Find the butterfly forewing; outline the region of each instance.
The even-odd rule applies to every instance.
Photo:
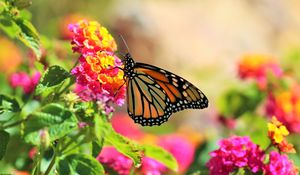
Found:
[[[145,73],[153,79],[154,79],[157,84],[164,90],[170,102],[172,110],[172,112],[176,112],[185,109],[189,108],[198,109],[206,108],[208,105],[208,100],[204,93],[192,84],[183,78],[170,72],[155,66],[150,65],[142,63],[136,63],[136,70],[139,70]]]

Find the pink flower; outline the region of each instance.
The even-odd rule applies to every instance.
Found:
[[[117,172],[120,175],[128,175],[133,165],[133,163],[131,159],[118,152],[115,148],[111,147],[104,147],[101,152],[97,157],[97,160],[101,163],[106,165],[110,168]]]
[[[131,139],[138,140],[142,139],[144,137],[144,133],[142,131],[139,127],[139,126],[135,124],[131,118],[126,114],[118,113],[120,114],[116,114],[112,117],[111,124],[112,122],[112,126],[116,132],[122,135]]]
[[[142,165],[141,170],[142,174],[147,175],[162,175],[165,171],[166,173],[167,169],[164,165],[153,159],[148,157],[144,157],[142,160]]]
[[[25,94],[29,94],[33,92],[34,91],[36,86],[38,83],[41,76],[42,75],[38,72],[34,73],[31,78],[27,73],[23,72],[13,73],[9,78],[9,82],[12,88],[22,87],[23,91]]]
[[[160,146],[171,153],[175,158],[177,161],[179,165],[179,172],[184,172],[189,166],[192,162],[194,158],[195,149],[192,143],[191,143],[185,138],[179,135],[174,134],[172,135],[168,135],[160,137],[159,140],[158,145]]]
[[[259,146],[255,144],[250,141],[249,137],[232,136],[231,138],[221,140],[219,143],[220,148],[210,153],[211,158],[206,165],[209,169],[211,175],[227,175],[232,172],[237,168],[248,168],[254,173],[255,173],[262,169],[263,165],[264,153],[259,147]]]
[[[28,154],[29,158],[34,159],[34,158],[37,154],[38,153],[38,149],[35,147],[34,147],[30,149]]]
[[[84,20],[74,24],[72,24],[68,27],[73,34],[72,42],[73,46],[73,51],[81,54],[79,61],[79,65],[74,68],[71,73],[76,76],[76,83],[80,86],[80,90],[76,88],[75,92],[84,100],[87,101],[94,100],[100,102],[104,109],[107,113],[111,112],[113,109],[109,103],[114,103],[120,106],[124,104],[125,94],[126,89],[124,85],[124,81],[123,77],[124,75],[123,71],[119,69],[122,65],[122,61],[113,53],[117,48],[116,44],[113,38],[105,28],[95,21],[90,21]]]
[[[298,170],[294,165],[292,161],[290,161],[286,155],[282,155],[277,152],[273,151],[270,154],[269,162],[264,168],[265,175],[296,175],[298,174]]]

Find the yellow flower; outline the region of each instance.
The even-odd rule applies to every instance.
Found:
[[[277,118],[273,116],[272,119],[271,123],[269,123],[267,124],[268,128],[268,136],[271,140],[273,145],[275,145],[279,150],[283,152],[287,152],[291,153],[295,152],[295,151],[292,144],[290,144],[286,141],[285,137],[289,135],[289,132],[286,127],[281,122],[277,120]]]

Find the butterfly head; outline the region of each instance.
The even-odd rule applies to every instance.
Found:
[[[123,62],[124,64],[124,73],[126,77],[130,78],[135,76],[134,70],[135,64],[135,63],[133,59],[130,54],[131,53],[126,53],[128,54],[125,54]]]

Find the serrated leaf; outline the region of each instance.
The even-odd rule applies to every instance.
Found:
[[[9,133],[8,133],[5,131],[4,130],[0,130],[0,161],[4,156],[6,151],[7,145],[9,141]]]
[[[143,145],[144,149],[144,153],[146,157],[149,157],[154,159],[163,164],[170,169],[176,172],[178,171],[178,164],[176,159],[167,151],[160,147],[152,145]]]
[[[35,28],[30,21],[19,18],[15,20],[16,24],[19,26],[21,31],[17,37],[20,41],[21,41],[27,46],[33,50],[38,59],[41,57],[41,53],[39,37],[38,33]]]
[[[91,156],[83,154],[72,154],[65,157],[59,159],[58,165],[57,168],[58,174],[69,175],[77,174],[82,175],[100,175],[105,174],[103,166],[94,158]]]
[[[16,99],[2,94],[0,94],[0,114],[4,113],[5,112],[17,112],[21,111],[20,106]]]
[[[77,120],[73,113],[59,104],[52,103],[45,106],[40,110],[42,111],[32,113],[26,123],[25,128],[25,141],[32,144],[37,145],[41,144],[40,131],[44,129],[49,133],[49,138],[51,142],[55,140],[64,136],[74,130],[77,126]]]
[[[36,94],[46,93],[50,93],[54,91],[56,87],[62,84],[65,80],[71,76],[67,71],[59,66],[55,65],[56,66],[52,66],[47,69],[41,78],[41,79],[39,83],[36,88]]]
[[[99,115],[95,116],[95,134],[98,139],[106,139],[104,140],[114,146],[117,150],[128,157],[133,161],[135,166],[138,167],[141,165],[142,154],[143,148],[135,142],[115,132],[110,123],[109,123],[101,118],[106,116],[97,116]]]

